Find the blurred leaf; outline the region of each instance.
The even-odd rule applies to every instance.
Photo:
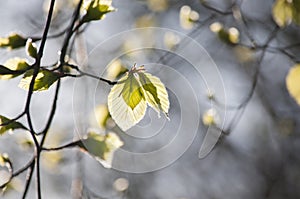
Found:
[[[173,49],[178,45],[180,41],[180,37],[172,32],[166,32],[164,36],[164,44],[167,48],[172,50]]]
[[[25,127],[20,123],[16,121],[13,121],[1,115],[0,116],[0,135],[4,134],[6,131],[18,129],[26,129],[26,127]]]
[[[293,22],[297,24],[298,25],[300,25],[300,0],[294,0],[292,1],[293,7]]]
[[[202,117],[202,121],[204,125],[208,126],[212,126],[217,124],[219,120],[219,117],[216,110],[214,109],[207,109],[209,110],[205,111]]]
[[[2,189],[2,192],[7,186],[7,185],[11,179],[12,177],[12,172],[13,172],[12,168],[12,164],[7,154],[5,153],[1,154],[0,152],[0,167],[6,167],[8,171],[3,174],[7,174],[4,176],[0,176],[1,177],[0,180],[0,189]],[[2,171],[1,169],[0,171]]]
[[[244,63],[248,62],[253,61],[255,57],[254,54],[254,50],[250,48],[243,46],[237,45],[236,47],[235,45],[234,52],[238,61],[242,63]]]
[[[41,69],[38,74],[35,80],[33,91],[40,91],[47,90],[53,83],[59,79],[59,75],[56,73],[45,69]],[[34,70],[32,69],[25,73],[19,84],[19,87],[25,90],[29,90],[30,82],[31,82]]]
[[[25,38],[22,36],[16,33],[11,33],[11,34],[7,36],[9,37],[0,38],[0,47],[6,47],[11,50],[11,49],[15,49],[20,47],[24,47],[26,43],[27,38]]]
[[[125,67],[123,65],[120,59],[117,59],[114,61],[108,66],[107,71],[106,77],[109,79],[113,80],[120,77],[121,76],[126,72],[129,70]]]
[[[4,66],[0,65],[0,79],[10,79],[19,76],[19,75],[24,73],[30,66],[27,62],[27,60],[26,59],[16,58],[18,57],[7,60],[4,64]]]
[[[210,30],[218,35],[219,39],[224,42],[228,44],[234,44],[234,45],[238,43],[240,35],[238,29],[237,29],[234,27],[230,27],[229,29],[225,28],[222,24],[218,22],[215,22],[210,25]]]
[[[110,115],[108,109],[108,108],[106,104],[102,104],[100,105],[99,105],[95,108],[94,112],[96,117],[97,123],[102,129],[105,129],[106,128],[108,119],[112,117]]]
[[[0,155],[0,166],[3,167],[7,167],[7,163],[11,162],[10,161],[8,155],[5,153],[1,154]]]
[[[26,52],[30,57],[35,58],[37,57],[37,48],[35,43],[32,43],[32,39],[28,39],[26,43]]]
[[[167,9],[169,5],[168,4],[168,0],[147,0],[147,4],[150,10],[157,12],[161,12],[166,10]]]
[[[21,192],[23,188],[23,182],[18,178],[15,177],[11,179],[7,185],[6,183],[6,185],[2,190],[2,194],[4,195],[9,193],[13,191]]]
[[[195,11],[191,9],[191,7],[187,5],[185,5],[181,7],[179,14],[180,24],[182,28],[187,29],[191,29],[193,28],[195,23],[199,20],[199,16],[198,12]]]
[[[47,170],[48,172],[55,173],[59,173],[61,167],[59,166],[63,165],[59,163],[62,163],[64,160],[63,150],[58,150],[56,151],[46,151],[48,152],[42,154],[41,159],[43,165]],[[60,130],[56,128],[55,130],[51,129],[47,134],[47,138],[44,145],[46,148],[50,148],[53,146],[59,146],[64,138],[65,138],[65,134]]]
[[[0,65],[0,75],[18,75],[24,73],[21,71],[14,71],[9,69],[2,65]]]
[[[89,2],[85,7],[86,12],[82,19],[83,24],[84,23],[89,22],[95,20],[100,20],[104,18],[106,14],[110,12],[115,11],[115,9],[111,6],[112,0],[93,0]]]
[[[115,180],[113,184],[114,189],[119,192],[123,192],[127,190],[129,186],[129,181],[125,178],[119,178]]]
[[[293,5],[291,0],[276,0],[273,6],[272,12],[274,21],[276,22],[278,26],[283,27],[287,26],[288,25],[292,22],[293,16]]]
[[[286,78],[286,83],[287,89],[290,94],[300,106],[300,64],[297,64],[290,69]]]
[[[82,149],[87,152],[93,157],[101,163],[104,167],[109,168],[111,167],[111,164],[113,159],[113,155],[115,151],[123,145],[123,143],[120,139],[116,134],[111,132],[105,135],[101,135],[94,132],[90,132],[81,142],[78,142],[78,146]]]

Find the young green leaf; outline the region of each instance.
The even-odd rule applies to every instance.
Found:
[[[26,129],[26,127],[25,127],[20,123],[16,121],[13,121],[5,117],[0,115],[0,135],[1,135],[10,130],[21,129]]]
[[[160,80],[160,79],[148,73],[139,72],[139,76],[140,82],[144,91],[144,94],[147,102],[152,108],[158,112],[159,115],[160,111],[161,111],[168,117],[169,103],[168,94],[166,89],[164,85]]]
[[[124,86],[121,92],[122,94],[122,96],[127,105],[133,110],[140,102],[144,97],[143,90],[142,90],[140,85],[134,74],[135,73],[129,73],[124,85]]]
[[[98,134],[94,132],[90,132],[81,142],[78,142],[79,147],[90,154],[93,157],[101,163],[104,167],[109,168],[111,167],[111,165],[113,157],[114,152],[124,144],[116,134],[111,132],[105,135]]]
[[[35,80],[33,91],[40,91],[47,90],[53,83],[59,79],[59,75],[56,73],[45,69],[41,69],[38,74]],[[25,73],[19,84],[19,87],[25,90],[29,90],[30,83],[32,79],[33,73],[33,68]]]
[[[126,75],[119,80],[117,84],[113,86],[108,96],[108,108],[111,115],[114,120],[123,131],[127,130],[139,122],[144,116],[146,112],[147,104],[158,112],[158,115],[162,111],[168,118],[168,114],[169,104],[168,94],[164,85],[160,80],[160,79],[148,73],[145,73],[143,67],[136,68],[135,65]]]
[[[140,86],[136,89],[130,89],[130,85],[126,89],[124,85],[128,82],[133,82],[135,88],[137,87],[136,83],[136,78],[134,75],[130,76],[131,80],[127,74],[119,80],[117,84],[113,86],[108,96],[108,108],[111,115],[114,120],[122,130],[126,131],[127,130],[139,122],[144,116],[147,108],[147,104],[140,92]],[[131,90],[135,94],[130,93]],[[132,80],[133,77],[135,80]]]
[[[93,0],[89,2],[85,7],[86,12],[82,19],[83,24],[84,23],[89,22],[95,20],[100,20],[104,18],[106,14],[115,10],[111,5],[112,1],[113,0],[107,0],[103,1],[99,0]]]
[[[300,83],[299,85],[300,79],[300,64],[297,64],[290,69],[286,78],[286,83],[287,89],[292,97],[296,100],[296,101],[300,106]]]
[[[29,38],[26,43],[26,53],[33,58],[36,58],[37,56],[37,48],[35,43],[33,43],[31,38]]]
[[[7,60],[4,64],[4,66],[1,65],[0,68],[0,79],[4,79],[4,80],[13,78],[19,76],[19,75],[24,73],[30,66],[27,62],[27,60],[25,59],[15,58],[14,58]]]

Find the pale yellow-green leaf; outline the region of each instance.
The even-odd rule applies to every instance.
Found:
[[[101,163],[104,167],[109,168],[110,168],[112,163],[114,152],[123,145],[123,143],[120,139],[115,133],[111,132],[105,135],[98,134],[94,132],[90,132],[82,141],[79,147],[86,151],[93,157]]]
[[[286,83],[287,89],[292,97],[294,98],[296,102],[300,105],[300,64],[297,64],[290,69],[286,78]]]
[[[47,90],[53,83],[59,79],[59,75],[58,74],[48,70],[44,69],[43,69],[39,71],[35,80],[33,91],[40,91]],[[19,84],[19,87],[25,90],[29,90],[31,79],[32,81],[33,73],[33,68],[25,73]]]
[[[158,114],[159,114],[161,110],[166,116],[168,116],[169,104],[168,94],[166,89],[164,85],[159,78],[156,77],[148,73],[143,72],[139,72],[139,77],[140,83],[144,91],[145,92],[143,92],[147,102],[152,108],[158,112]]]
[[[274,21],[276,22],[278,26],[283,27],[287,26],[288,25],[292,22],[293,16],[293,5],[291,0],[276,0],[274,4],[273,5],[272,13]]]
[[[127,76],[127,79],[125,80],[123,88],[121,92],[122,94],[122,96],[127,105],[130,106],[131,109],[134,109],[140,102],[144,97],[143,91],[141,88],[141,86],[138,81],[137,77],[134,73],[130,72]]]
[[[7,69],[11,70],[11,74],[1,75],[0,74],[0,79],[4,79],[5,80],[10,79],[16,77],[25,72],[25,70],[29,68],[30,67],[26,59],[22,59],[17,57],[16,58],[12,58],[7,60],[4,64],[4,65]]]
[[[5,153],[1,154],[0,155],[0,166],[3,167],[7,166],[7,162],[9,162],[9,158],[7,154]]]
[[[147,105],[146,101],[140,95],[139,97],[140,93],[137,93],[136,89],[123,89],[129,76],[127,74],[119,80],[117,84],[113,86],[108,96],[108,108],[111,115],[113,119],[124,132],[139,122],[144,116],[146,111]],[[124,99],[124,94],[121,92],[129,92],[129,90],[130,90],[136,93],[132,96],[131,93],[126,94],[125,97],[129,96],[128,101],[132,102],[131,104],[135,104],[133,108],[128,105]],[[141,88],[137,87],[136,82],[134,82],[134,87],[140,90],[140,89]],[[135,98],[135,97],[139,98],[137,100],[135,99],[130,99],[131,97]],[[133,102],[137,102],[138,100],[138,104],[134,103]],[[130,82],[133,80],[129,80]],[[135,77],[131,77],[134,78],[135,80]]]

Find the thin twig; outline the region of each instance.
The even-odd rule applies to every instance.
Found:
[[[78,66],[71,64],[65,63],[73,69],[75,69],[79,74],[80,75],[69,74],[65,74],[62,76],[78,77],[87,76],[101,81],[105,82],[110,85],[114,85],[118,83],[117,81],[113,81],[100,77],[97,76],[86,72],[84,72],[81,70],[80,70]]]
[[[27,174],[25,186],[25,188],[23,192],[22,199],[25,199],[29,189],[31,182],[32,177],[33,175],[35,164],[35,159],[32,164],[31,164]]]

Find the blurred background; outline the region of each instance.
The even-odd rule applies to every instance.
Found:
[[[86,77],[64,79],[59,97],[57,112],[46,143],[47,147],[56,147],[81,137],[91,127],[102,132],[112,131],[117,133],[125,143],[122,149],[116,152],[111,169],[106,169],[93,158],[74,149],[67,149],[56,152],[44,153],[42,159],[42,188],[43,198],[77,198],[180,199],[217,199],[221,198],[240,199],[267,198],[278,199],[287,198],[294,199],[300,197],[300,141],[299,137],[300,111],[299,105],[290,96],[285,85],[285,79],[289,69],[298,62],[297,55],[300,51],[298,44],[300,40],[299,26],[293,24],[282,29],[277,26],[272,16],[272,7],[275,1],[245,0],[236,1],[158,0],[113,0],[113,5],[118,11],[107,14],[105,19],[90,23],[78,37],[75,43],[71,58],[86,71],[112,80],[116,79],[121,69],[129,69],[133,64],[144,65],[147,71],[161,79],[168,89],[170,104],[170,121],[163,117],[158,118],[156,112],[149,108],[144,119],[137,125],[126,132],[122,132],[111,119],[103,125],[101,118],[105,117],[105,106],[111,86]],[[36,37],[42,35],[49,2],[34,0],[20,1],[14,0],[8,1],[0,0],[0,38],[16,31],[22,35]],[[0,153],[7,153],[16,169],[27,163],[33,155],[32,142],[28,133],[18,129],[10,134],[0,135]],[[21,78],[0,81],[0,114],[13,118],[23,110],[27,92],[17,86]],[[35,129],[42,129],[48,116],[55,90],[51,87],[47,92],[34,93],[31,109]],[[69,0],[59,0],[57,4],[49,35],[65,31],[77,3]],[[47,66],[56,63],[64,36],[47,40],[42,66]],[[7,199],[21,197],[26,176],[25,172],[16,178],[0,197]],[[0,49],[0,64],[13,57],[28,57],[23,49],[11,51]],[[35,183],[33,180],[29,193],[28,198],[35,198]],[[0,169],[1,183],[7,178],[7,171]],[[296,44],[293,48],[285,47]]]

